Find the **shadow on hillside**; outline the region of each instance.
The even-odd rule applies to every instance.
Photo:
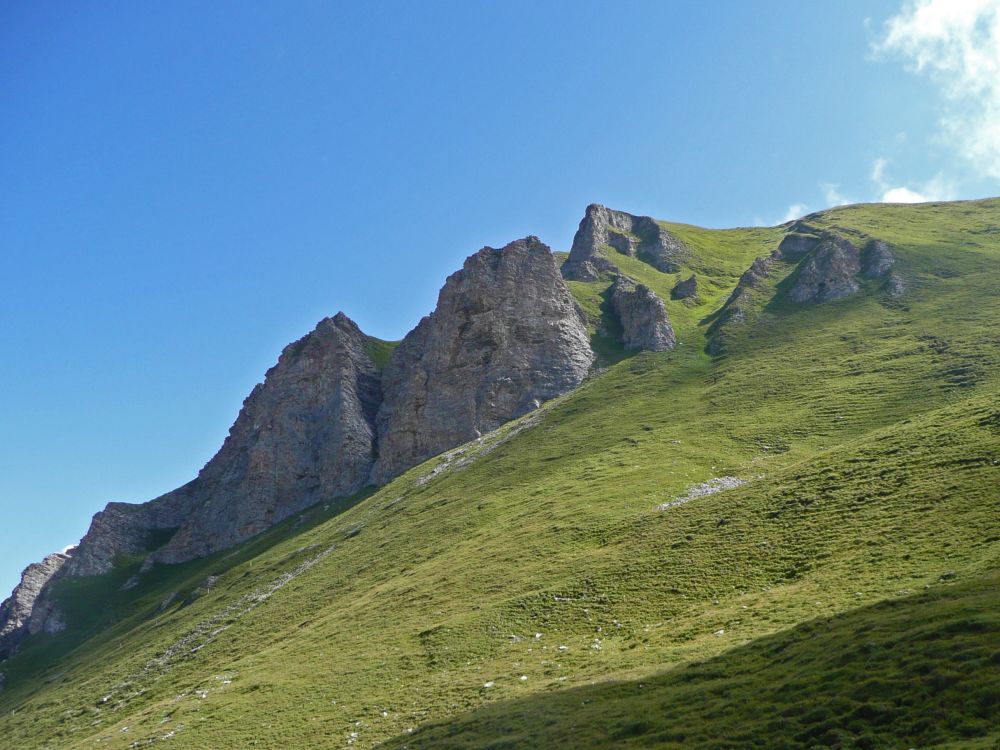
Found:
[[[1000,611],[996,606],[1000,592],[1000,575],[993,573],[986,577],[812,621],[736,648],[710,660],[682,665],[648,679],[608,683],[534,694],[522,699],[501,701],[382,744],[382,750],[560,748],[795,748],[818,747],[842,748],[925,747],[945,742],[1000,739]]]

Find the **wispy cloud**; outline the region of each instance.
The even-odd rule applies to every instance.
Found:
[[[799,218],[809,211],[808,206],[801,203],[795,203],[789,206],[783,218],[779,223],[785,223]]]
[[[902,57],[915,73],[928,75],[939,86],[946,100],[946,108],[941,120],[941,139],[982,175],[1000,179],[1000,0],[908,0],[899,13],[887,22],[884,35],[876,45],[876,52]]]
[[[819,187],[822,189],[824,196],[824,202],[827,207],[831,207],[845,205],[855,202],[855,201],[839,191],[839,184],[827,183],[820,183]]]

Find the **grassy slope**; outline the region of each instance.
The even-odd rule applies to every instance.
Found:
[[[770,252],[781,233],[774,229],[712,231],[669,224],[696,252],[701,304],[666,303],[683,345],[673,353],[626,358],[545,409],[538,422],[464,468],[455,465],[421,485],[437,458],[372,495],[308,514],[229,554],[155,572],[130,592],[117,590],[134,568],[67,585],[68,618],[88,626],[34,641],[3,667],[9,686],[0,696],[0,735],[11,748],[124,747],[167,739],[175,747],[369,746],[395,738],[396,745],[475,747],[676,743],[680,734],[701,745],[882,746],[999,740],[995,676],[999,645],[993,608],[1000,551],[1000,425],[995,406],[1000,395],[1000,298],[1000,200],[936,206],[848,206],[817,217],[815,222],[864,230],[893,242],[910,291],[894,303],[873,289],[853,298],[810,308],[781,303],[781,274],[774,281],[777,298],[732,340],[727,356],[714,361],[703,352],[707,321],[754,256]],[[744,487],[663,511],[653,509],[694,483],[726,473],[754,479]],[[877,670],[891,686],[877,716],[856,712],[864,694],[850,691]],[[616,255],[622,269],[667,297],[676,277]],[[585,308],[598,317],[604,283],[571,285]],[[855,631],[873,632],[871,660],[849,651]],[[112,603],[95,616],[86,601],[108,594]],[[925,623],[906,650],[888,647]],[[194,595],[209,573],[219,580]]]

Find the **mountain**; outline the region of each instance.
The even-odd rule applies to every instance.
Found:
[[[444,285],[436,309],[397,345],[367,337],[342,313],[288,348],[246,402],[223,447],[192,482],[145,505],[112,504],[98,515],[79,547],[30,571],[0,612],[0,738],[15,748],[248,747],[993,747],[1000,739],[1000,330],[1000,199],[956,203],[842,206],[779,227],[710,230],[589,206],[568,256],[529,238],[475,253]]]

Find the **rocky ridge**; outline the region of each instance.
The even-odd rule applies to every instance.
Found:
[[[54,553],[47,556],[40,562],[31,564],[22,572],[20,581],[10,596],[0,604],[0,660],[5,659],[15,647],[18,641],[28,632],[29,624],[36,601],[45,586],[67,562],[71,558],[72,549],[62,553]]]
[[[498,249],[482,248],[445,282],[436,307],[394,350],[381,373],[372,352],[392,346],[367,336],[343,312],[320,322],[314,331],[284,349],[277,363],[248,396],[222,447],[190,483],[144,504],[110,503],[97,515],[73,556],[52,556],[27,570],[25,579],[0,611],[0,624],[10,651],[25,633],[60,630],[64,621],[47,584],[55,575],[86,576],[108,572],[119,556],[145,556],[144,570],[154,563],[180,563],[230,547],[324,499],[353,494],[368,484],[383,484],[420,462],[496,428],[581,384],[594,360],[586,321],[563,281],[550,249],[533,236]]]
[[[596,281],[601,274],[615,269],[614,262],[607,257],[607,247],[624,255],[635,257],[648,263],[658,270],[670,273],[680,271],[680,263],[690,255],[687,247],[677,238],[666,230],[653,218],[646,216],[635,216],[624,212],[612,210],[597,204],[591,204],[587,209],[575,235],[569,256],[561,269],[565,279],[579,281]]]

